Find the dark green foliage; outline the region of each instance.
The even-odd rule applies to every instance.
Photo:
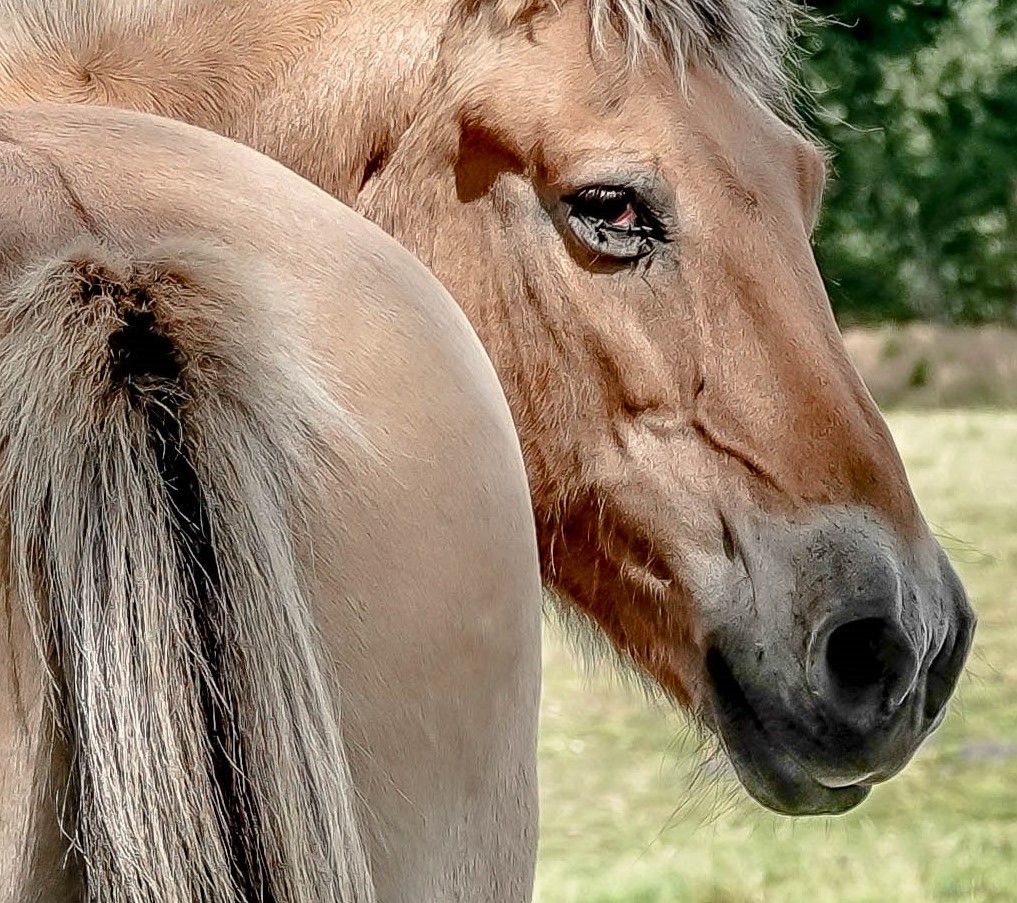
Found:
[[[929,361],[924,357],[915,362],[909,377],[909,385],[913,388],[921,388],[928,384],[930,376],[930,368]]]
[[[811,3],[811,10],[827,20],[805,34],[804,83],[815,100],[809,125],[835,151],[833,175],[817,240],[817,253],[841,322],[923,318],[948,322],[1017,321],[1017,0],[843,0]]]

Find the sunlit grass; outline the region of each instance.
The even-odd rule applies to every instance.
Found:
[[[636,691],[626,688],[602,669],[591,679],[584,678],[554,629],[548,629],[541,748],[543,813],[538,903],[930,903],[934,901],[1017,902],[1017,413],[952,413],[893,414],[889,419],[923,508],[960,571],[980,616],[975,652],[948,719],[902,775],[876,790],[861,808],[841,818],[792,821],[765,813],[748,800],[717,764],[703,766],[697,742],[674,713],[651,709]]]

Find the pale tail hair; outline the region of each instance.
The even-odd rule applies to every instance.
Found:
[[[22,274],[0,299],[0,502],[10,538],[10,580],[28,609],[52,672],[56,723],[69,746],[72,764],[66,830],[82,870],[88,903],[356,903],[374,900],[339,729],[337,698],[314,631],[306,586],[307,555],[296,538],[314,492],[314,476],[330,465],[325,430],[341,428],[343,415],[299,356],[271,329],[272,283],[240,276],[227,251],[177,247],[130,261],[92,240]]]

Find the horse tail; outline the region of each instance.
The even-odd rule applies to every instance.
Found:
[[[26,605],[53,676],[54,719],[70,751],[66,830],[91,903],[346,903],[373,900],[339,728],[337,697],[314,630],[305,579],[311,556],[299,532],[330,452],[353,429],[303,359],[271,325],[290,301],[271,281],[243,274],[227,250],[183,245],[130,259],[91,240],[21,273],[0,300],[0,512],[7,520],[12,587]]]

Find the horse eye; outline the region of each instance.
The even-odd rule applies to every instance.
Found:
[[[667,240],[659,219],[632,188],[612,186],[593,186],[584,188],[565,198],[568,224],[577,239],[591,252],[598,257],[606,257],[621,263],[634,262],[646,257],[660,243]]]

